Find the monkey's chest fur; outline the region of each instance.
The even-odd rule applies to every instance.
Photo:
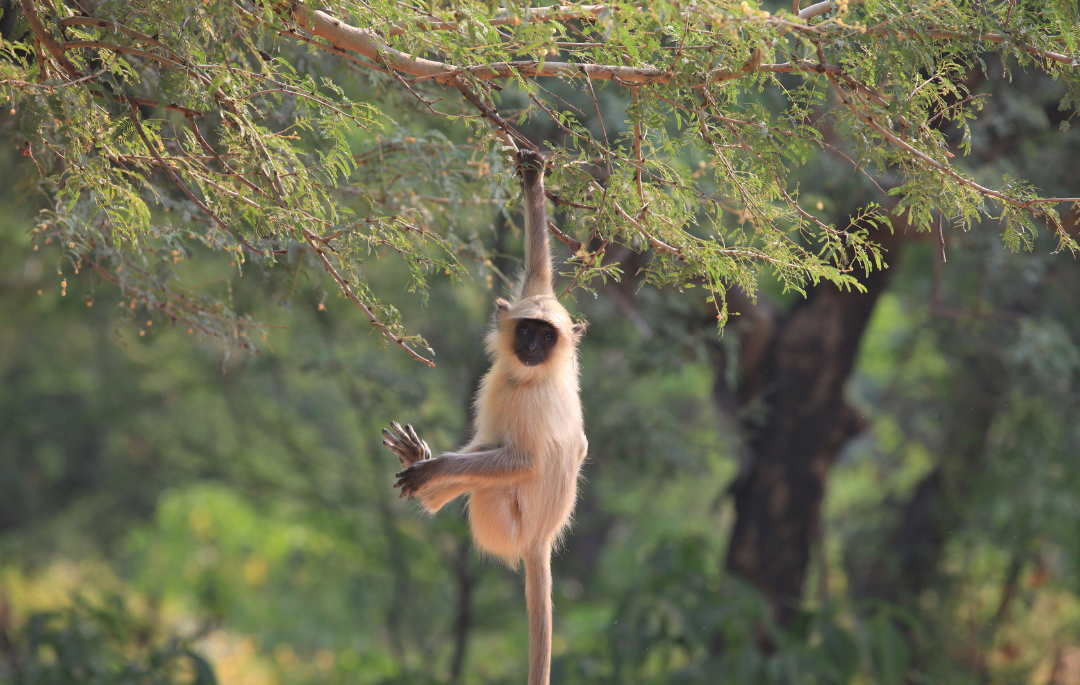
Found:
[[[515,382],[493,369],[483,381],[477,400],[474,443],[489,442],[505,446],[525,460],[529,467],[521,479],[509,485],[482,486],[472,489],[469,504],[469,518],[475,542],[480,549],[515,565],[526,550],[556,542],[570,521],[575,503],[579,470],[587,452],[576,374],[548,379],[541,383]]]

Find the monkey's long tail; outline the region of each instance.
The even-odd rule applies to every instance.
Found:
[[[529,618],[529,629],[530,657],[528,685],[549,685],[552,631],[552,604],[551,599],[552,583],[550,567],[551,547],[550,542],[544,542],[535,549],[527,551],[524,556],[527,611]]]

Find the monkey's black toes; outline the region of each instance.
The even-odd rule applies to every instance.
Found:
[[[401,439],[393,434],[385,428],[381,430],[386,440],[384,441],[391,443],[392,445],[399,446],[401,445]]]
[[[403,446],[400,441],[395,438],[384,431],[385,439],[382,440],[382,444],[392,451],[399,454],[403,452],[404,450]]]
[[[385,429],[381,429],[384,436],[383,444],[397,455],[403,467],[407,468],[417,462],[430,459],[432,455],[426,442],[420,439],[412,425],[408,424],[404,428],[396,422],[391,422],[391,429],[395,432]]]

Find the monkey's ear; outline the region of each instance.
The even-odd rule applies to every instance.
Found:
[[[497,298],[495,303],[496,307],[499,312],[506,312],[511,308],[511,304],[502,297]]]
[[[571,330],[575,339],[580,339],[585,332],[588,326],[588,321],[582,321],[572,325]]]

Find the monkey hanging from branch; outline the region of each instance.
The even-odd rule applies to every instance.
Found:
[[[517,159],[524,190],[525,226],[525,264],[511,302],[498,297],[491,327],[484,340],[493,365],[483,379],[476,399],[472,440],[462,448],[435,457],[410,425],[391,424],[394,433],[384,429],[384,444],[398,456],[405,470],[397,474],[401,497],[417,498],[432,514],[458,496],[469,494],[468,514],[474,542],[479,549],[504,561],[513,568],[524,561],[526,599],[529,622],[529,685],[549,685],[552,623],[550,556],[570,520],[576,500],[578,473],[587,452],[579,390],[577,348],[586,324],[575,323],[554,295],[544,184],[545,157],[523,149]]]

